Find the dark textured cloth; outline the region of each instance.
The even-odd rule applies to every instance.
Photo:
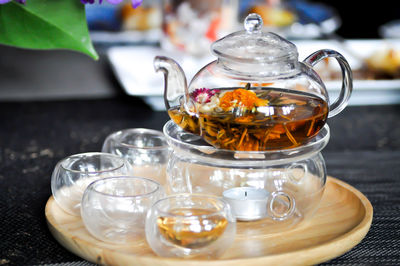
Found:
[[[75,101],[11,103],[0,103],[0,234],[0,264],[27,265],[59,264],[64,265],[91,265],[69,252],[56,242],[49,232],[45,221],[44,210],[46,202],[51,194],[50,185],[51,172],[57,161],[71,154],[89,151],[99,151],[103,141],[108,134],[119,129],[139,127],[161,129],[168,118],[165,112],[153,112],[139,98],[121,97],[116,99]],[[329,120],[332,136],[330,142],[323,152],[326,162],[329,175],[339,178],[357,188],[367,196],[374,208],[374,217],[370,232],[362,242],[346,254],[326,263],[328,265],[400,265],[400,106],[366,106],[364,107],[349,107],[336,117]]]

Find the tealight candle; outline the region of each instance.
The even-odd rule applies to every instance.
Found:
[[[228,202],[232,209],[233,213],[237,220],[246,221],[251,221],[260,219],[267,216],[267,206],[268,202],[269,192],[263,189],[252,187],[237,187],[229,189],[223,192],[223,199]]]

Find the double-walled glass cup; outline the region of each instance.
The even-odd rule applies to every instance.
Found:
[[[115,155],[107,153],[91,152],[85,153],[72,155],[58,162],[54,169],[51,180],[51,187],[53,196],[58,205],[65,211],[72,215],[79,216],[80,214],[80,207],[82,196],[88,185],[96,180],[112,176],[118,176],[130,174],[132,170],[130,164],[125,159]]]
[[[173,122],[169,120],[164,127],[164,132],[173,151],[170,157],[167,168],[167,181],[166,190],[168,194],[183,193],[203,193],[225,198],[230,204],[238,221],[250,221],[263,224],[269,232],[280,231],[311,217],[317,209],[324,191],[326,180],[326,171],[325,162],[320,152],[329,141],[329,127],[326,125],[315,138],[305,145],[291,149],[272,151],[245,152],[217,149],[207,144],[198,136],[186,132]],[[247,228],[240,231],[245,234],[243,230],[252,231]],[[238,230],[242,226],[238,222]]]
[[[147,212],[154,202],[165,196],[163,190],[159,183],[145,178],[129,176],[122,177],[111,177],[96,181],[89,185],[84,194],[82,199],[81,212],[82,219],[88,231],[95,237],[100,240],[115,243],[126,243],[133,242],[137,240],[139,241],[144,238],[145,223],[145,219]]]
[[[156,130],[140,128],[134,128],[130,129],[126,129],[115,132],[109,135],[106,139],[103,144],[102,152],[112,153],[127,159],[132,166],[133,170],[132,175],[144,177],[157,181],[161,184],[165,184],[165,170],[170,150],[167,142],[162,132]]]
[[[152,249],[157,255],[165,257],[175,257],[204,259],[215,258],[221,255],[234,241],[236,230],[236,221],[231,211],[229,204],[217,197],[206,195],[182,194],[165,198],[155,203],[147,215],[146,222],[146,238],[148,243]]]

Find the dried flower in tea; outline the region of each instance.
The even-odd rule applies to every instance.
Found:
[[[303,92],[292,92],[282,89],[268,87],[264,88],[255,88],[248,85],[243,88],[211,89],[196,89],[190,94],[195,103],[196,116],[189,115],[181,105],[168,110],[170,117],[185,130],[200,135],[209,143],[218,148],[233,150],[252,151],[260,151],[278,149],[292,148],[306,143],[311,137],[315,136],[324,125],[328,114],[328,105],[324,100],[314,95]]]

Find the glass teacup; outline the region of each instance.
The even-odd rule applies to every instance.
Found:
[[[126,129],[115,132],[109,135],[106,139],[103,144],[102,152],[112,153],[127,159],[132,166],[133,170],[133,175],[148,178],[156,181],[163,185],[165,184],[165,173],[166,165],[170,151],[168,144],[162,132],[156,130],[140,128],[133,128],[131,129]]]
[[[52,193],[57,203],[62,209],[68,213],[76,216],[80,216],[80,206],[83,193],[89,184],[99,179],[114,176],[128,175],[132,170],[131,166],[127,160],[116,155],[107,153],[91,152],[85,153],[72,155],[58,162],[52,174],[51,185]]]
[[[116,243],[125,243],[139,240],[144,238],[145,223],[145,219],[147,212],[155,202],[164,196],[164,192],[159,183],[145,178],[129,176],[113,177],[107,178],[94,182],[88,186],[82,198],[81,213],[82,219],[88,231],[99,240]]]
[[[230,206],[224,201],[217,197],[203,195],[185,194],[173,196],[162,199],[155,203],[148,213],[146,220],[146,239],[150,246],[157,255],[167,257],[200,258],[215,258],[221,255],[233,242],[236,231],[236,220],[232,214]]]

